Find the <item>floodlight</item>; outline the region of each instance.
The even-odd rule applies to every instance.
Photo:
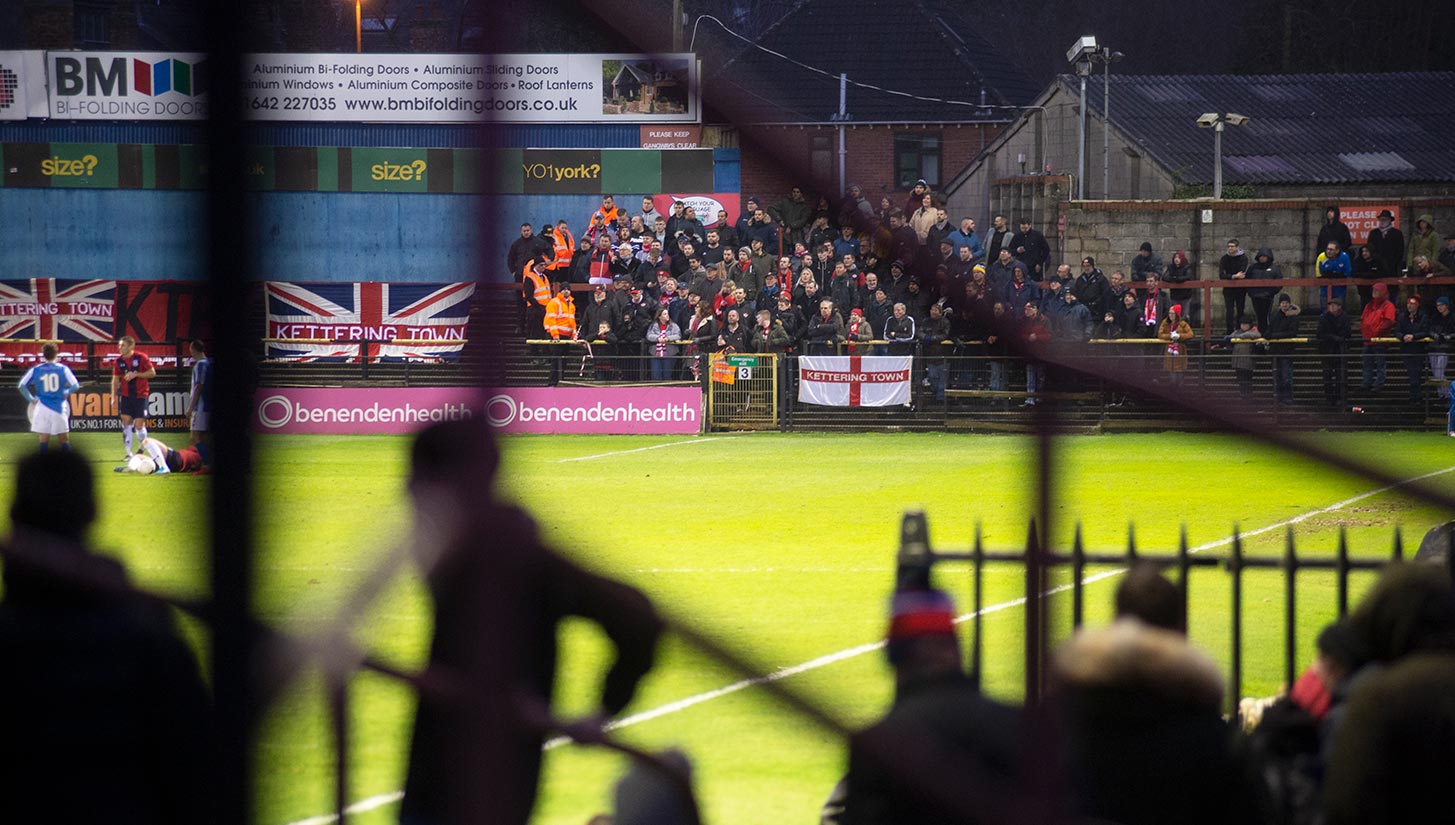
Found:
[[[1068,62],[1074,63],[1078,61],[1087,59],[1098,50],[1097,42],[1095,36],[1082,36],[1070,48],[1067,53],[1067,58]]]
[[[1212,128],[1218,123],[1219,117],[1218,113],[1204,113],[1197,118],[1197,125],[1202,128]]]
[[[1246,124],[1250,121],[1250,117],[1234,113],[1228,113],[1225,117],[1226,122],[1230,125],[1237,126],[1241,126]]]

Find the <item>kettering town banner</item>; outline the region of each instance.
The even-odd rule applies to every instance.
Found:
[[[482,415],[493,428],[505,433],[696,434],[701,428],[701,391],[696,387],[657,388],[511,388],[485,394],[472,388],[259,388],[253,420],[254,431],[297,434],[408,434],[436,421],[473,420]]]
[[[910,374],[912,358],[908,356],[804,356],[799,358],[799,400],[806,403],[829,406],[890,406],[910,403]]]
[[[475,283],[300,283],[266,282],[265,287],[267,306],[267,358],[303,361],[356,361],[363,355],[372,360],[449,361],[457,359],[463,348]]]
[[[111,341],[115,336],[114,327],[116,280],[37,279],[0,281],[0,339],[60,340],[69,342],[84,341]]]
[[[256,120],[421,123],[462,123],[486,120],[510,123],[698,123],[701,115],[697,60],[691,53],[656,55],[628,54],[506,54],[489,56],[442,54],[254,54],[243,56],[243,99],[249,115]],[[16,88],[47,100],[49,117],[73,120],[202,120],[207,118],[209,75],[205,53],[58,51],[44,53],[42,70],[0,72],[0,90],[13,75]],[[17,64],[40,52],[4,52]]]
[[[34,278],[0,280],[0,339],[57,340],[64,342],[111,341],[129,333],[140,342],[168,342],[211,336],[204,323],[208,312],[205,297],[205,283],[177,281],[130,281]]]

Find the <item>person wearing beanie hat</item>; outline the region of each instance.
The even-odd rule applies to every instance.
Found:
[[[1408,399],[1411,404],[1418,404],[1421,400],[1421,384],[1427,343],[1430,333],[1428,315],[1421,306],[1419,296],[1411,295],[1406,298],[1405,306],[1396,313],[1394,336],[1400,341],[1401,359],[1407,373]]]
[[[954,627],[954,605],[942,590],[905,590],[893,594],[886,648],[895,673],[895,696],[892,707],[880,721],[855,736],[850,743],[841,822],[974,822],[971,810],[976,793],[989,793],[1016,788],[1021,748],[1021,723],[1015,710],[981,695],[964,671]],[[946,808],[923,787],[944,774],[963,780],[952,790],[965,801],[964,810]],[[910,744],[914,751],[905,759],[887,757],[884,748]]]
[[[1194,332],[1188,323],[1182,318],[1181,305],[1173,305],[1158,326],[1157,337],[1166,342],[1163,358],[1163,368],[1168,374],[1170,382],[1175,386],[1180,386],[1183,374],[1187,370],[1188,360],[1187,349],[1188,343],[1194,336]]]
[[[1248,287],[1247,292],[1251,300],[1258,327],[1266,332],[1270,327],[1275,298],[1279,293],[1278,286]],[[1246,276],[1247,280],[1281,280],[1283,276],[1280,266],[1275,262],[1274,254],[1270,247],[1263,247],[1258,249],[1253,261],[1247,267]]]
[[[1148,274],[1156,275],[1160,279],[1163,274],[1164,268],[1163,260],[1153,252],[1152,244],[1143,241],[1137,254],[1133,256],[1130,265],[1132,282],[1144,282]]]
[[[1275,398],[1277,403],[1290,406],[1294,401],[1292,353],[1295,345],[1281,342],[1299,336],[1299,309],[1287,294],[1279,294],[1277,300],[1277,310],[1272,312],[1266,327],[1261,327],[1264,337],[1274,342],[1268,347],[1272,357]],[[1263,251],[1260,251],[1259,258],[1263,258]],[[1259,301],[1255,298],[1255,308]]]
[[[1318,320],[1316,338],[1321,364],[1321,374],[1325,399],[1330,407],[1340,407],[1347,396],[1346,389],[1344,354],[1352,333],[1352,322],[1350,316],[1344,312],[1342,299],[1334,297],[1329,300]]]

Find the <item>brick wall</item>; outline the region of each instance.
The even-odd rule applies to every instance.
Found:
[[[25,28],[24,41],[26,47],[36,49],[62,49],[71,48],[74,42],[74,25],[71,5],[63,6],[31,7],[24,12],[24,24]]]
[[[833,195],[838,189],[838,134],[834,127],[794,127],[757,127],[743,130],[738,143],[742,151],[742,193],[777,200],[795,183]],[[894,135],[906,133],[938,133],[942,140],[941,163],[941,184],[946,183],[990,142],[1002,127],[998,124],[932,127],[905,127],[861,126],[848,128],[845,133],[847,183],[858,183],[876,207],[880,197],[888,194],[895,205],[903,204],[908,191],[895,186]],[[814,135],[828,138],[829,152],[827,168],[820,179],[815,179],[811,156]]]

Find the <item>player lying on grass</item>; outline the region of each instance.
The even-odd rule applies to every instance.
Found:
[[[190,445],[179,450],[169,448],[165,443],[154,437],[149,437],[142,442],[143,452],[132,456],[124,465],[114,468],[114,472],[131,472],[141,474],[168,474],[174,472],[187,472],[191,473],[204,472],[207,467],[207,458],[208,450],[205,444]]]

